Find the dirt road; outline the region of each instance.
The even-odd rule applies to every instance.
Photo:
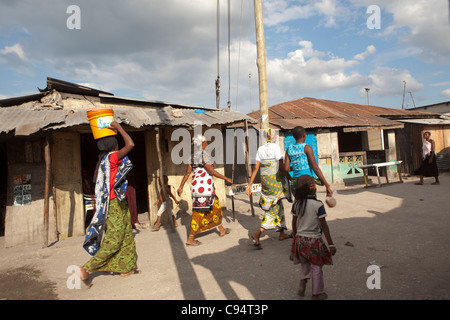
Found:
[[[261,210],[256,207],[256,216],[252,217],[247,196],[243,195],[236,198],[236,212],[226,211],[223,225],[232,229],[231,233],[222,238],[213,230],[198,237],[204,244],[197,247],[185,247],[185,242],[189,229],[190,216],[185,213],[178,215],[178,227],[174,233],[167,226],[156,232],[143,230],[135,234],[139,264],[142,274],[126,278],[102,273],[94,274],[93,286],[89,289],[78,289],[78,283],[73,279],[71,267],[84,264],[89,258],[82,248],[83,237],[75,237],[60,241],[47,248],[37,245],[23,246],[12,248],[0,248],[0,299],[59,299],[68,300],[91,299],[211,300],[233,299],[256,300],[298,300],[296,293],[299,280],[300,266],[292,263],[289,259],[291,240],[278,241],[278,233],[271,231],[264,233],[261,241],[264,250],[255,250],[250,244],[249,237],[259,226]],[[333,265],[324,267],[325,285],[329,298],[339,300],[366,299],[370,300],[393,299],[450,299],[450,174],[441,174],[441,186],[431,185],[432,179],[426,179],[423,186],[414,185],[418,178],[408,178],[402,183],[366,188],[360,185],[340,190],[336,193],[337,206],[328,210],[327,220],[337,249]],[[285,204],[287,224],[291,230],[290,204]],[[324,189],[319,187],[318,198],[323,200],[325,196]],[[311,289],[308,285],[305,300],[310,297]],[[142,214],[141,221],[146,219]]]

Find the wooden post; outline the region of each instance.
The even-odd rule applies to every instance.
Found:
[[[158,159],[160,170],[160,176],[159,178],[161,182],[163,195],[167,202],[171,201],[167,193],[167,187],[165,184],[163,177],[164,176],[163,165],[160,147],[160,128],[156,128],[156,143]],[[167,207],[169,215],[169,219],[171,224],[171,227],[172,231],[175,231],[172,216],[173,215],[171,206],[168,203]]]
[[[260,109],[260,113],[261,129],[265,129],[269,127],[268,105],[267,86],[266,62],[265,51],[264,28],[263,23],[262,0],[254,0],[255,22],[256,32],[257,54],[257,62],[259,82],[259,91]]]
[[[232,174],[231,178],[234,182],[234,176],[236,159],[236,155],[234,151],[236,147],[236,138],[234,134],[233,135],[233,159],[232,170]],[[232,205],[233,221],[235,221],[235,210],[234,193],[231,188],[230,186],[231,195]]]
[[[44,240],[44,246],[48,248],[49,232],[49,218],[50,196],[51,172],[51,162],[50,141],[50,137],[48,134],[46,137],[44,150],[45,164],[45,175],[44,198],[44,228],[43,232]]]
[[[249,145],[249,141],[248,126],[248,122],[249,121],[245,120],[245,137],[246,135],[245,142],[246,147],[245,152],[245,157],[247,176],[247,183],[248,181],[249,183],[252,172],[250,163]],[[253,203],[253,195],[251,192],[250,197],[250,204],[251,208],[252,216],[255,216],[254,208]]]
[[[231,209],[233,213],[233,222],[236,218],[234,211],[234,193],[230,186],[231,196]],[[231,167],[231,180],[235,181],[234,180],[234,173],[235,159],[234,154],[233,157],[233,163]],[[233,142],[233,148],[237,147],[236,146],[235,142],[234,144]],[[236,141],[235,135],[234,137],[233,135],[233,140]]]

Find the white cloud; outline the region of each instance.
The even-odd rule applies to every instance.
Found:
[[[338,27],[337,20],[348,20],[349,11],[347,7],[339,4],[336,0],[324,0],[318,1],[314,0],[300,1],[278,0],[267,0],[263,2],[264,24],[269,27],[275,26],[281,24],[287,23],[294,20],[305,19],[315,16],[324,18],[324,21],[318,21],[318,24],[328,27]]]
[[[314,14],[314,10],[313,6],[309,4],[303,5],[290,5],[289,1],[285,0],[268,0],[263,2],[264,24],[270,27],[281,23],[285,23],[293,20],[302,19],[310,17]]]
[[[376,2],[381,9],[381,17],[382,21],[389,21],[386,15],[392,15],[392,21],[388,24],[382,24],[382,29],[379,35],[382,37],[394,37],[402,45],[417,48],[416,52],[418,57],[427,62],[449,64],[450,48],[449,6],[448,1],[440,0],[420,0],[416,1],[404,0],[381,0]],[[355,6],[366,7],[374,3],[372,0],[349,0]]]
[[[407,70],[385,67],[378,67],[366,75],[355,69],[369,54],[374,54],[377,48],[369,45],[363,53],[355,55],[354,59],[348,60],[315,50],[311,41],[300,41],[300,49],[290,52],[285,59],[272,59],[267,62],[269,85],[269,99],[279,102],[319,92],[354,89],[355,94],[363,98],[366,94],[364,88],[368,87],[372,96],[379,98],[401,96],[403,91],[403,81],[406,81],[406,90],[415,92],[424,90],[425,86],[421,83]]]
[[[348,7],[339,4],[336,0],[323,0],[321,1],[313,1],[314,7],[319,15],[325,16],[326,21],[324,27],[338,27],[336,19],[342,19],[347,20],[349,13]]]
[[[432,60],[444,63],[449,63],[448,57],[450,53],[450,41],[449,12],[448,1],[436,0],[424,0],[412,2],[403,0],[404,1],[392,1],[387,7],[389,11],[393,13],[394,17],[394,23],[399,26],[409,28],[409,34],[399,39],[405,43],[417,47],[424,48],[425,52],[421,57],[429,61]]]
[[[16,70],[39,66],[39,76],[56,74],[64,80],[83,83],[92,83],[95,88],[114,93],[128,91],[146,98],[208,106],[215,105],[216,53],[216,1],[206,0],[125,1],[118,0],[88,1],[79,4],[81,11],[81,30],[67,30],[66,25],[68,0],[41,0],[37,8],[33,0],[5,1],[0,4],[0,36],[17,32],[19,36],[1,38],[14,39],[0,47],[0,64],[7,63]],[[310,0],[264,0],[264,22],[272,33],[266,33],[266,46],[274,49],[270,54],[281,52],[280,56],[267,60],[269,87],[269,100],[278,102],[312,93],[322,95],[324,91],[354,90],[356,95],[361,88],[371,87],[370,93],[386,96],[401,94],[403,80],[407,81],[408,90],[423,90],[424,86],[417,80],[420,76],[401,67],[394,68],[393,62],[424,55],[434,59],[445,56],[446,43],[439,34],[449,29],[448,23],[441,23],[446,12],[431,12],[436,0],[409,2],[402,0],[380,0],[378,5],[382,8],[382,17],[392,16],[392,26],[382,24],[384,35],[358,44],[359,49],[351,49],[353,39],[346,38],[351,32],[365,24],[362,6],[374,3],[370,0],[354,1]],[[240,0],[233,0],[231,10],[231,62],[231,97],[233,104],[239,90],[239,105],[254,106],[258,98],[253,1],[244,1],[242,28],[240,28]],[[221,105],[226,105],[228,89],[226,34],[227,1],[221,1],[221,41],[220,45]],[[397,36],[404,47],[395,46],[395,50],[384,48],[381,37]],[[328,37],[340,37],[342,48],[327,47]],[[242,39],[240,54],[240,78],[237,84],[238,34]],[[314,41],[305,40],[304,28],[314,34]],[[366,65],[369,59],[381,68],[365,71],[376,67]],[[361,14],[362,23],[357,23],[356,11]],[[435,77],[432,81],[436,83],[447,80]],[[304,23],[293,23],[301,19],[310,19]],[[282,50],[290,48],[288,54]],[[283,38],[275,38],[282,33]],[[441,3],[438,8],[444,9]]]
[[[430,86],[435,87],[444,86],[448,86],[450,85],[450,81],[448,81],[444,82],[434,83],[430,84]]]
[[[20,60],[26,60],[26,57],[22,48],[20,44],[18,43],[17,43],[12,46],[6,46],[4,49],[0,50],[0,54],[5,56],[6,55],[12,54],[17,56]]]
[[[371,83],[369,86],[371,91],[370,92],[380,97],[393,96],[398,95],[402,95],[403,91],[403,81],[406,81],[406,91],[414,91],[412,92],[420,91],[424,89],[424,85],[416,80],[409,72],[408,70],[400,70],[393,68],[381,67],[377,67],[372,73],[369,77],[371,79]]]
[[[446,97],[450,97],[450,89],[446,89],[441,92],[441,96]]]
[[[289,53],[287,57],[283,59],[272,59],[267,62],[267,69],[270,87],[269,88],[273,94],[273,99],[281,101],[286,100],[286,96],[297,97],[302,95],[306,92],[318,92],[326,90],[333,90],[353,87],[369,80],[351,69],[359,63],[354,60],[347,60],[338,57],[330,58],[324,53],[313,49],[313,44],[309,41],[300,41],[301,48]]]
[[[357,60],[364,60],[367,56],[375,53],[376,51],[376,50],[375,46],[371,45],[369,45],[366,50],[365,52],[355,55],[353,58]]]
[[[13,66],[16,67],[20,67],[24,65],[27,61],[28,60],[20,43],[17,43],[11,46],[5,46],[5,48],[0,50],[0,63],[2,59],[3,60],[8,64]]]

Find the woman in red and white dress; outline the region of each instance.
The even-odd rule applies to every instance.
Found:
[[[193,138],[194,151],[192,157],[192,164],[188,164],[186,172],[177,191],[180,197],[185,184],[192,172],[191,192],[192,200],[192,214],[190,230],[186,245],[191,246],[196,246],[203,243],[193,238],[200,233],[216,227],[219,229],[220,236],[224,236],[230,232],[230,229],[222,227],[222,209],[218,198],[215,193],[214,182],[214,178],[224,179],[230,185],[233,183],[231,179],[226,177],[215,170],[213,167],[210,155],[206,153],[204,149],[209,145],[203,135],[199,135]]]

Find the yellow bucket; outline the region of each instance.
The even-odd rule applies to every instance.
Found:
[[[90,123],[92,133],[95,140],[105,137],[114,135],[118,134],[115,131],[108,128],[112,121],[114,121],[114,112],[112,108],[104,107],[96,107],[98,108],[87,109],[87,117]]]

